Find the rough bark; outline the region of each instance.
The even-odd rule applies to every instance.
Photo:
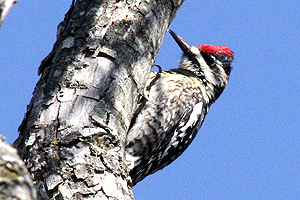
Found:
[[[13,4],[17,3],[17,0],[0,0],[0,28],[8,12],[11,8]]]
[[[11,200],[15,199],[24,200],[34,200],[37,198],[35,189],[29,173],[28,172],[26,167],[23,162],[18,155],[16,149],[12,148],[11,146],[4,142],[4,140],[0,134],[0,199]]]
[[[128,174],[128,169],[124,161],[124,143],[128,127],[145,84],[153,65],[167,28],[184,0],[159,0],[155,1],[145,0],[129,0],[125,1],[115,0],[78,0],[73,2],[63,22],[59,25],[57,39],[52,51],[42,62],[38,72],[43,74],[36,86],[33,96],[24,119],[19,129],[20,133],[19,137],[14,144],[18,149],[30,172],[38,192],[38,199],[133,199]]]

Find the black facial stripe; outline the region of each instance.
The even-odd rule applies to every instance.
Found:
[[[198,73],[190,71],[190,70],[179,68],[175,68],[177,69],[171,69],[168,71],[177,73],[191,77],[194,77],[202,81],[200,82],[205,86],[207,86],[207,84],[205,76],[201,73],[198,72]]]
[[[231,69],[231,63],[233,60],[233,58],[226,54],[210,54],[202,51],[201,54],[208,65],[211,69],[216,70],[218,70],[215,72],[219,72],[219,68],[217,66],[216,68],[216,63],[213,58],[214,56],[215,58],[215,59],[220,61],[224,70],[227,75],[230,75]]]
[[[223,64],[223,68],[226,74],[229,75],[230,75],[231,69],[231,64],[233,60],[234,59],[226,54],[218,54],[214,56]]]
[[[204,59],[209,67],[210,66],[211,66],[215,63],[213,59],[210,54],[209,54],[205,52],[201,51],[201,54]]]

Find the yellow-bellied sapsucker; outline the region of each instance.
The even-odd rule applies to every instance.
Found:
[[[163,168],[179,157],[192,141],[200,128],[211,104],[220,96],[228,82],[231,70],[231,66],[233,59],[233,54],[229,47],[222,46],[202,45],[196,47],[188,45],[184,40],[172,31],[169,31],[183,52],[183,56],[180,62],[179,68],[161,72],[154,73],[149,81],[145,91],[145,100],[141,103],[137,113],[132,122],[127,136],[126,145],[126,158],[130,170],[130,174],[132,181],[132,186],[147,176]]]

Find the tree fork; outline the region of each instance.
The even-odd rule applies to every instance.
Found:
[[[20,133],[19,137],[14,144],[25,162],[34,182],[38,192],[38,199],[133,199],[128,176],[128,169],[124,161],[124,143],[129,125],[138,100],[150,73],[167,28],[175,16],[183,0],[159,0],[155,1],[143,0],[129,0],[125,1],[115,0],[92,0],[88,1],[78,0],[73,2],[64,20],[58,27],[57,40],[51,52],[42,62],[39,71],[42,75],[36,86],[31,102],[28,106],[26,115],[19,129]]]

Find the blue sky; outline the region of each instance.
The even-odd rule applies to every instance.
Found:
[[[211,109],[203,125],[194,141],[181,157],[164,169],[150,176],[133,188],[136,200],[216,199],[300,199],[300,193],[300,107],[298,97],[300,93],[300,71],[298,55],[300,51],[300,1],[258,1],[234,0],[229,2],[224,0],[215,1],[186,0],[170,27],[190,44],[196,46],[202,44],[225,45],[230,46],[235,53],[234,68],[227,88]],[[18,137],[17,128],[21,122],[38,78],[37,69],[41,60],[49,53],[55,40],[56,28],[69,7],[71,1],[52,0],[46,3],[42,0],[30,1],[20,0],[10,12],[0,30],[0,90],[2,95],[0,101],[0,134],[5,135],[10,144]],[[155,63],[166,69],[177,67],[182,52],[168,33]]]

